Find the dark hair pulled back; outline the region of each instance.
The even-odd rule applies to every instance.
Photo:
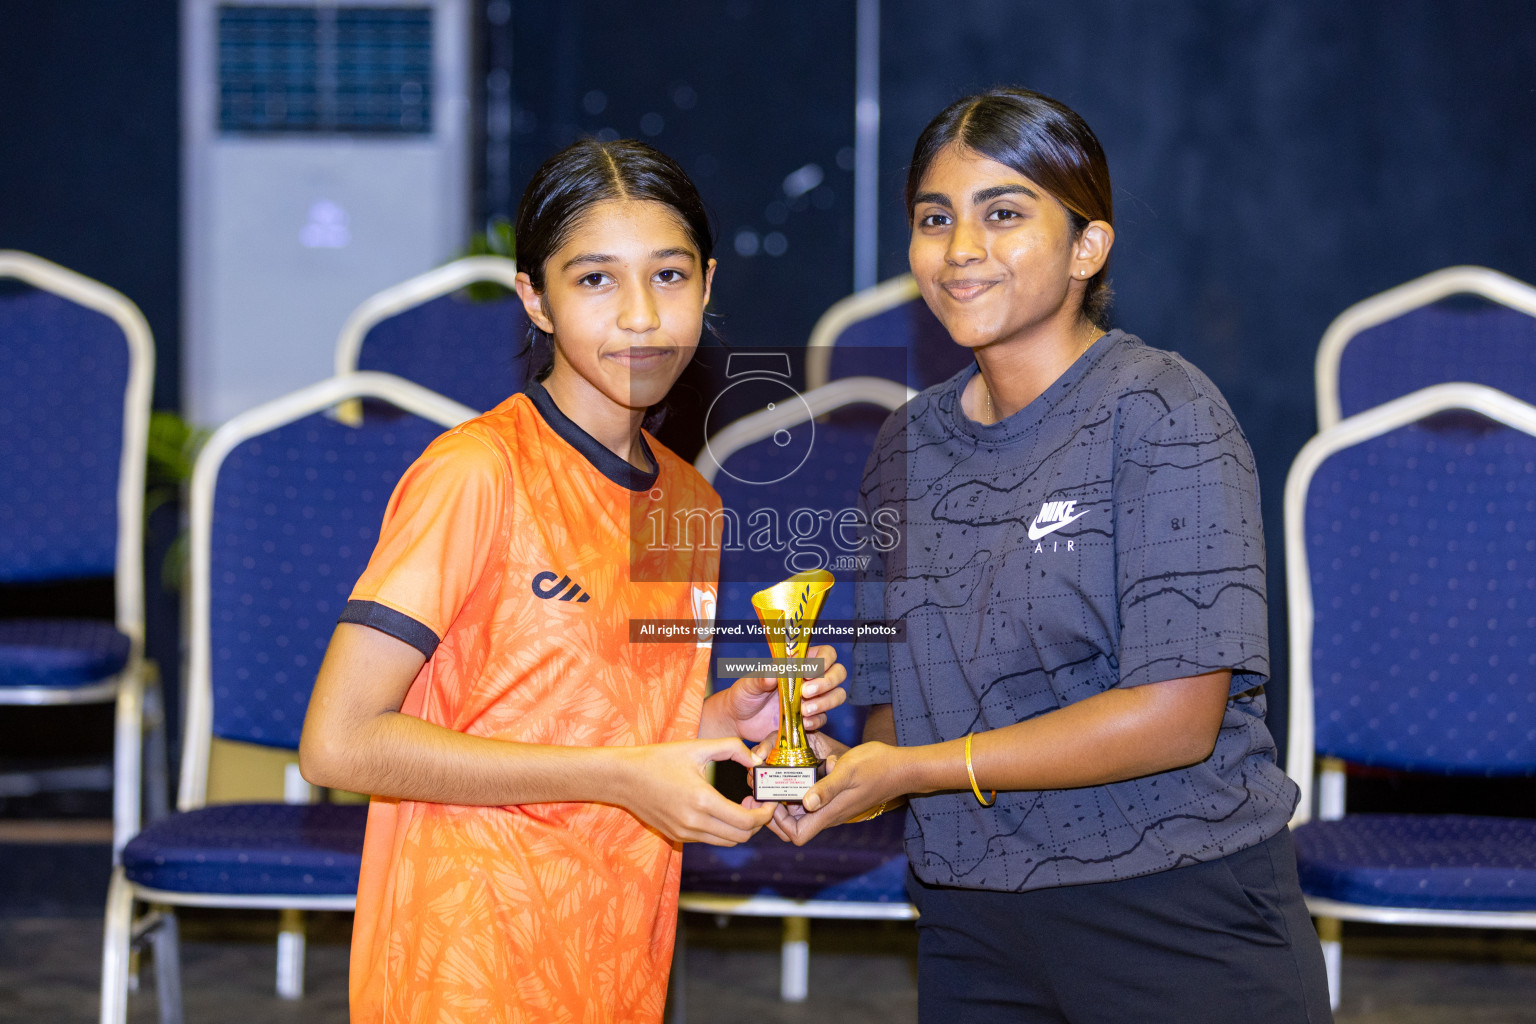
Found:
[[[1113,201],[1108,165],[1099,141],[1081,116],[1056,100],[1023,88],[999,87],[958,100],[933,119],[918,138],[906,182],[905,197],[909,223],[923,176],[940,151],[953,143],[1016,170],[1048,191],[1067,211],[1075,233],[1079,233],[1094,219],[1113,225]],[[1107,264],[1087,282],[1083,305],[1083,314],[1099,328],[1108,329],[1108,308],[1112,297]]]
[[[534,288],[544,291],[546,263],[562,247],[592,207],[614,200],[655,201],[674,210],[700,257],[701,267],[712,257],[714,239],[707,210],[693,182],[676,161],[641,141],[624,139],[607,142],[585,137],[556,153],[542,164],[527,186],[518,209],[515,230],[518,270],[527,273]],[[535,343],[535,364],[548,362],[549,335],[530,326],[530,337]],[[541,380],[549,368],[545,364],[532,376]],[[537,342],[544,342],[543,358],[539,358]]]

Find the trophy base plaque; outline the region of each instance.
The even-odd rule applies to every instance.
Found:
[[[754,798],[760,802],[798,803],[819,778],[825,774],[825,765],[795,766],[776,766],[765,764],[752,768],[752,785]]]

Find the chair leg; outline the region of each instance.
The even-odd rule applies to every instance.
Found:
[[[305,953],[306,940],[304,914],[302,910],[284,909],[281,913],[281,922],[277,945],[276,991],[279,997],[286,1000],[300,1000],[304,993]]]
[[[142,667],[131,666],[124,674],[119,685],[115,711],[114,749],[113,848],[114,861],[118,860],[124,845],[139,831],[140,817],[143,725],[145,673]]]
[[[306,940],[304,913],[295,909],[285,909],[281,912],[281,921],[277,944],[276,990],[279,997],[288,1000],[300,1000],[304,993],[304,973]],[[304,779],[296,763],[285,764],[284,781],[284,802],[293,805],[313,804],[316,800],[319,791]]]
[[[161,1024],[183,1024],[183,1009],[179,954],[179,928],[173,907],[158,907],[160,918],[153,937],[157,995],[159,1001]]]
[[[128,995],[129,953],[134,899],[131,886],[127,881],[122,866],[116,866],[112,872],[105,914],[102,969],[100,1024],[126,1024]]]
[[[1342,921],[1331,918],[1318,918],[1316,923],[1325,962],[1331,1008],[1337,1010],[1340,1003],[1342,977]]]
[[[781,999],[786,1002],[802,1002],[808,997],[808,919],[803,917],[785,917],[783,924],[783,936],[781,960]]]

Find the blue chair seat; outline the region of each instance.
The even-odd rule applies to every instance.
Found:
[[[1536,911],[1536,820],[1454,815],[1357,814],[1334,821],[1312,821],[1294,830],[1301,887],[1307,894],[1359,905],[1469,911]]]
[[[126,878],[135,883],[163,891],[244,895],[353,895],[357,889],[367,810],[366,805],[317,804],[313,805],[234,804],[212,806],[175,814],[146,826],[122,851]]]
[[[90,620],[19,619],[0,621],[0,687],[29,687],[74,688],[93,684],[120,672],[127,664],[131,648],[130,640],[109,622]]]
[[[784,842],[765,828],[744,844],[734,847],[716,847],[697,843],[684,846],[682,891],[746,896],[759,895],[796,899],[856,902],[904,903],[907,899],[905,887],[907,860],[901,851],[906,813],[888,813],[869,821],[830,828],[801,848]]]

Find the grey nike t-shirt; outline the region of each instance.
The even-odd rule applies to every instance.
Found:
[[[1039,399],[999,424],[981,425],[965,416],[958,399],[975,366],[917,396],[886,422],[866,469],[862,494],[866,515],[885,507],[899,516],[899,544],[871,560],[856,592],[859,618],[906,620],[906,642],[856,644],[849,696],[860,704],[892,703],[901,745],[941,742],[1023,721],[1116,687],[1132,687],[1227,668],[1234,669],[1231,694],[1214,753],[1199,765],[1122,782],[1073,790],[999,793],[995,805],[983,809],[968,790],[913,798],[905,846],[915,873],[928,883],[1010,891],[1128,878],[1214,858],[1257,844],[1287,825],[1298,791],[1276,764],[1261,688],[1268,674],[1265,560],[1253,455],[1232,413],[1212,382],[1181,358],[1116,330],[1099,339]]]

